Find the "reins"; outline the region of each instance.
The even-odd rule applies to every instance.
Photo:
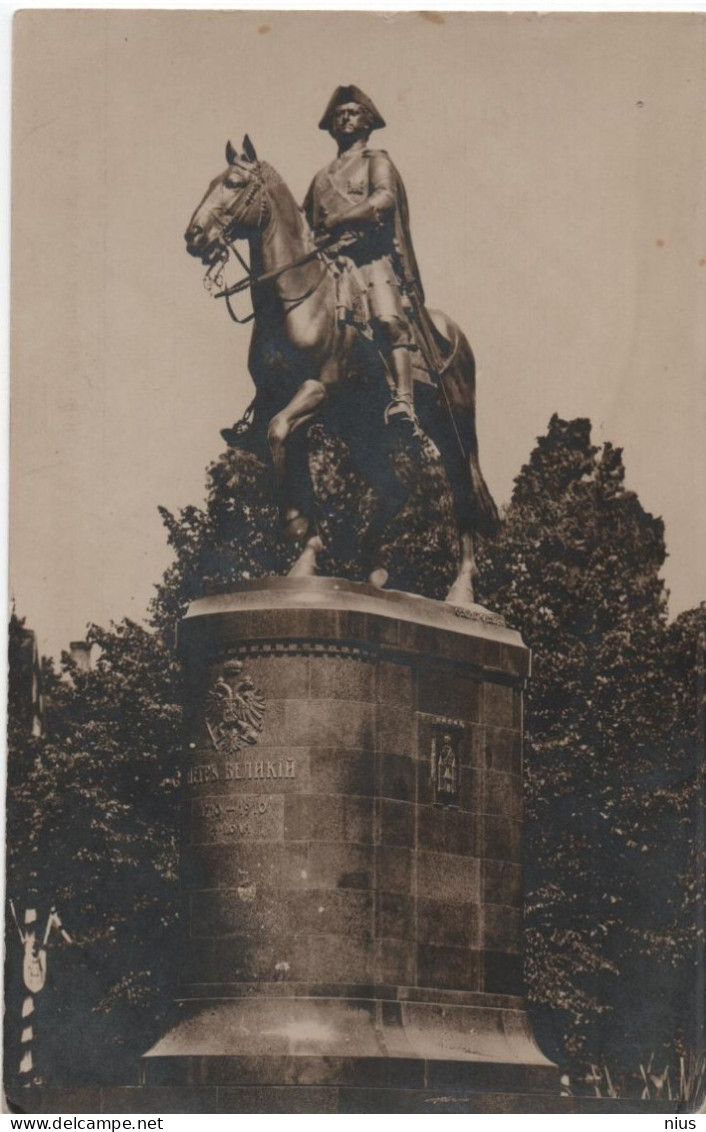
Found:
[[[249,286],[253,286],[253,279],[249,266],[241,255],[236,246],[232,241],[227,241],[226,248],[232,250],[246,273],[245,278],[231,288],[225,288],[222,292],[218,292],[213,296],[216,298],[224,297],[226,301],[226,305],[229,315],[233,321],[240,325],[246,324],[254,319],[255,315],[254,311],[248,316],[242,319],[238,318],[230,301],[231,295],[245,289]]]
[[[235,255],[246,274],[242,279],[214,294],[213,298],[224,298],[230,317],[241,326],[254,318],[254,312],[243,319],[238,318],[229,299],[234,295],[275,280],[287,272],[303,266],[317,258],[321,251],[335,243],[339,237],[332,235],[311,251],[291,262],[258,276],[253,276],[249,266],[241,255],[236,246],[231,240],[226,240],[227,246]],[[301,296],[292,297],[282,296],[282,302],[290,305],[290,309],[309,298],[318,288],[326,274],[326,266],[322,263],[322,273],[316,282],[309,287]]]
[[[232,248],[247,275],[236,283],[215,294],[214,298],[228,297],[257,285],[274,280],[283,274],[304,265],[317,257],[320,252],[337,241],[341,237],[333,235],[319,245],[314,250],[283,266],[257,276],[253,276],[249,268],[235,246],[229,241],[228,246]]]

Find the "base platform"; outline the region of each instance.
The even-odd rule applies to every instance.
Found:
[[[194,601],[180,627],[180,648],[191,689],[185,736],[183,878],[185,943],[175,1022],[143,1059],[143,1084],[150,1088],[216,1090],[219,1110],[249,1112],[424,1111],[465,1098],[472,1111],[508,1111],[509,1097],[548,1097],[559,1093],[558,1070],[535,1045],[522,999],[521,904],[522,699],[530,657],[518,634],[492,613],[331,578],[269,578]]]

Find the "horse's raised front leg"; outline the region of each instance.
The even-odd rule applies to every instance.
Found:
[[[472,535],[470,531],[460,531],[459,538],[461,557],[457,577],[453,583],[445,600],[452,604],[468,606],[474,604],[474,582],[479,573],[476,565]]]
[[[288,472],[286,443],[290,436],[298,429],[313,419],[326,397],[326,388],[321,382],[312,379],[304,382],[290,402],[271,419],[268,429],[268,441],[272,458],[277,490],[282,500],[282,515],[285,537],[295,540],[303,538],[309,529],[310,520],[299,505],[287,498]],[[306,450],[300,453],[302,465],[306,464]],[[304,466],[297,471],[305,475]]]

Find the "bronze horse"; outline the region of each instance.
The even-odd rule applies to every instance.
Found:
[[[275,169],[258,159],[247,136],[239,155],[229,142],[225,150],[229,168],[213,180],[192,218],[185,236],[188,252],[208,266],[207,276],[219,280],[236,240],[248,239],[254,321],[248,364],[256,389],[254,424],[263,419],[281,499],[285,534],[305,541],[293,573],[314,573],[321,542],[315,532],[306,462],[305,428],[326,406],[343,405],[344,437],[361,471],[376,492],[379,504],[365,536],[364,554],[371,583],[382,586],[387,577],[375,554],[385,526],[404,504],[410,492],[396,478],[383,438],[382,409],[387,391],[381,360],[354,327],[341,326],[336,316],[335,281],[316,244],[304,214]],[[445,355],[440,374],[415,388],[415,405],[422,430],[436,444],[452,489],[459,536],[460,560],[457,575],[446,599],[456,604],[472,604],[475,569],[473,534],[490,536],[496,531],[499,517],[480,470],[475,422],[475,362],[469,343],[456,324],[439,312],[428,312]],[[350,390],[358,393],[351,413]],[[239,444],[237,435],[224,433],[232,443]],[[233,288],[222,291],[229,303]]]

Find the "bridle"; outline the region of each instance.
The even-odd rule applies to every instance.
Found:
[[[237,294],[275,280],[287,272],[302,266],[320,257],[323,251],[337,241],[339,237],[331,235],[311,251],[279,268],[256,276],[235,245],[235,240],[239,238],[234,230],[241,226],[251,206],[257,201],[258,207],[257,220],[247,226],[261,232],[265,228],[271,214],[265,179],[262,175],[262,164],[258,162],[256,169],[258,174],[236,214],[232,214],[223,222],[219,217],[214,219],[219,228],[222,245],[220,253],[205,273],[203,281],[206,290],[216,298],[224,298],[230,318],[239,325],[243,325],[255,319],[255,311],[244,318],[239,318],[231,303],[231,297]],[[295,297],[281,296],[288,313],[314,294],[328,273],[326,262],[321,258],[321,272],[318,279],[302,294]],[[232,252],[245,272],[245,276],[232,285],[225,286],[224,270]],[[221,288],[214,292],[214,286]]]
[[[255,318],[255,311],[243,318],[239,318],[232,306],[231,296],[255,285],[258,281],[253,277],[249,266],[240,254],[233,241],[226,238],[225,233],[225,226],[223,226],[222,233],[223,246],[219,255],[209,267],[204,276],[203,281],[205,289],[216,298],[225,298],[227,310],[232,321],[240,325],[246,324]],[[229,261],[231,252],[235,255],[246,273],[245,277],[232,286],[225,287],[224,269]],[[214,293],[214,286],[222,288]]]

